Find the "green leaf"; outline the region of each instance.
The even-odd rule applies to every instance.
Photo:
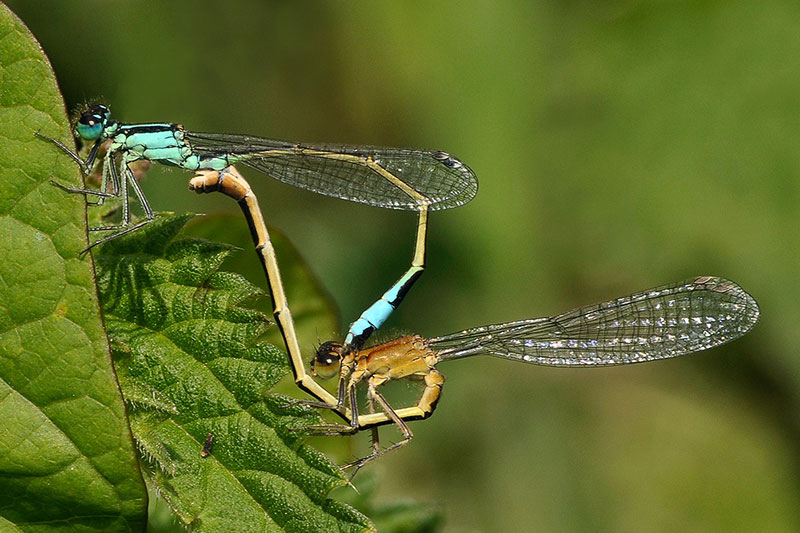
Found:
[[[306,347],[336,338],[339,326],[338,310],[330,295],[314,276],[297,250],[281,231],[270,226],[270,237],[280,263],[282,279],[290,305],[300,345]],[[228,243],[242,249],[253,257],[240,272],[260,286],[264,286],[264,274],[259,262],[255,260],[252,241],[245,220],[240,215],[230,214],[215,214],[196,218],[186,224],[185,233],[190,236]],[[271,328],[265,340],[277,345],[284,345],[278,328]],[[228,267],[228,260],[222,267]]]
[[[109,334],[113,339],[116,367],[125,396],[129,400],[131,423],[138,446],[146,460],[147,477],[184,523],[202,531],[361,531],[373,529],[368,519],[348,506],[327,498],[330,490],[346,483],[340,471],[319,452],[301,443],[305,435],[294,430],[320,421],[317,413],[304,407],[284,408],[291,398],[269,394],[270,389],[288,372],[284,351],[259,340],[270,324],[265,314],[242,305],[264,294],[240,275],[218,271],[233,247],[196,239],[176,239],[176,235],[191,216],[162,216],[132,235],[105,243],[97,253],[100,292]],[[209,434],[214,441],[207,456],[201,452]]]
[[[442,530],[444,518],[440,510],[430,504],[423,504],[410,500],[393,501],[389,504],[376,504],[374,494],[378,487],[378,478],[374,471],[370,470],[360,474],[356,484],[358,491],[341,489],[337,491],[343,500],[370,517],[380,533],[433,533]]]
[[[72,141],[66,115],[50,65],[28,30],[5,6],[0,4],[0,210],[0,418],[0,528],[27,531],[138,531],[144,526],[147,500],[100,316],[90,260],[78,255],[86,245],[84,200],[80,196],[66,194],[48,182],[52,179],[78,187],[81,178],[73,161],[52,145],[33,136],[38,131],[71,145]]]

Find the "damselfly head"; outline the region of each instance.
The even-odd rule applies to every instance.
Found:
[[[323,379],[329,379],[339,374],[344,348],[340,343],[333,341],[327,341],[318,348],[311,362],[311,370],[313,375],[318,376]]]
[[[88,141],[93,141],[99,138],[108,122],[110,118],[110,111],[108,107],[102,104],[91,104],[81,114],[75,126],[75,131],[81,139]]]

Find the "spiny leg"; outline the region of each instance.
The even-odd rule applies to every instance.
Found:
[[[129,197],[128,188],[128,172],[130,172],[124,159],[120,165],[119,172],[114,164],[113,153],[108,153],[104,161],[101,184],[102,189],[109,180],[114,188],[113,197],[122,197],[122,222],[117,225],[113,225],[89,228],[89,231],[104,231],[120,229],[128,226],[130,222]],[[102,196],[95,205],[101,205],[104,199]],[[122,173],[124,179],[120,180],[118,173]],[[149,204],[146,210],[149,211]]]
[[[151,222],[155,218],[152,210],[125,158],[121,161],[120,170],[123,174],[123,180],[119,178],[114,162],[115,152],[109,150],[104,158],[100,189],[96,190],[68,187],[51,179],[51,183],[68,192],[97,196],[96,202],[87,201],[88,205],[96,206],[103,205],[105,198],[122,197],[123,220],[121,224],[89,228],[89,232],[122,230],[96,241],[88,246],[82,253],[86,253],[93,247],[132,232]],[[103,142],[100,138],[95,142],[86,160],[82,160],[78,154],[61,142],[36,132],[35,135],[55,145],[74,160],[80,167],[85,176],[92,171],[98,153]],[[146,220],[130,226],[129,198],[127,187],[129,181],[145,213]],[[105,192],[110,178],[113,189],[111,193]]]
[[[61,184],[54,180],[50,180],[50,183],[59,188],[67,192],[72,193],[79,193],[93,195],[104,198],[110,198],[118,196],[118,194],[107,193],[96,190],[77,188],[69,187]],[[93,205],[101,205],[94,202],[87,202]]]
[[[80,167],[83,173],[87,175],[91,172],[93,165],[102,142],[99,138],[93,146],[86,160],[82,160],[79,155],[64,144],[64,143],[36,132],[34,135],[55,145],[74,160]]]
[[[379,436],[378,426],[374,426],[370,428],[372,445],[372,454],[374,455],[378,453],[380,449]],[[375,401],[373,396],[368,394],[367,397],[367,402],[368,410],[369,414],[375,414]]]
[[[80,193],[99,197],[96,202],[86,201],[90,205],[101,205],[105,198],[115,197],[119,196],[119,184],[114,181],[114,191],[111,193],[106,192],[109,155],[113,158],[113,154],[106,154],[106,159],[103,168],[99,190],[69,187],[62,185],[54,180],[50,180],[52,184],[70,193]],[[95,142],[86,160],[82,160],[79,155],[68,147],[63,143],[55,139],[48,137],[36,132],[35,135],[44,140],[53,144],[66,154],[70,156],[79,166],[84,175],[88,175],[92,172],[97,155],[102,144],[100,138]]]
[[[89,228],[89,232],[120,230],[91,244],[84,252],[94,247],[137,230],[149,223],[155,218],[153,212],[136,179],[129,165],[129,161],[124,158],[120,165],[120,171],[123,175],[121,180],[113,163],[113,156],[110,152],[104,164],[110,168],[111,181],[117,189],[122,200],[122,222],[117,225],[113,225]],[[145,213],[146,219],[130,226],[130,217],[128,183],[134,191]]]
[[[114,162],[114,152],[107,152],[102,166],[100,186],[98,190],[70,188],[58,185],[70,192],[94,195],[98,197],[95,202],[87,201],[88,205],[98,206],[103,204],[106,198],[116,197],[120,197],[120,185],[118,176]],[[111,182],[112,188],[112,193],[107,191],[109,181]],[[90,155],[87,161],[95,157]],[[91,168],[87,167],[91,173]]]
[[[428,418],[432,415],[436,407],[441,394],[445,378],[439,371],[433,368],[424,376],[425,388],[416,406],[399,409],[394,411],[397,416],[404,420],[419,420]],[[362,429],[384,424],[393,421],[391,417],[385,413],[380,412],[372,414],[363,414],[358,417],[358,426]]]
[[[133,171],[130,167],[130,165],[133,161],[128,162],[124,162],[124,169],[123,171],[126,175],[145,213],[145,215],[148,220],[152,220],[154,216],[153,212],[139,184]],[[128,215],[128,222],[130,221],[130,217]]]
[[[350,405],[350,425],[334,424],[323,424],[306,426],[303,430],[308,431],[315,435],[330,436],[355,433],[359,430],[358,423],[357,386],[363,377],[363,371],[355,371],[351,376],[347,386]]]
[[[401,417],[399,417],[395,411],[384,397],[376,388],[388,380],[386,377],[374,375],[368,380],[368,398],[373,398],[378,404],[384,412],[399,429],[403,435],[403,439],[383,449],[380,449],[377,438],[377,427],[373,427],[373,441],[372,454],[347,464],[341,467],[342,469],[355,468],[351,480],[362,466],[408,443],[413,438],[413,434]]]
[[[371,444],[372,451],[369,457],[376,457],[380,455],[379,429],[377,425],[370,428],[371,439],[372,445]],[[360,464],[356,461],[347,464],[341,467],[342,470],[355,466],[353,471],[348,480],[348,484],[352,485],[352,481],[360,469],[366,462]],[[367,402],[369,414],[375,414],[374,396],[368,393],[367,398]]]

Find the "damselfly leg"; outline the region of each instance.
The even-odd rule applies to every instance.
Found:
[[[109,147],[102,161],[101,180],[99,189],[77,188],[69,187],[51,180],[54,185],[70,193],[89,195],[96,197],[94,201],[87,200],[88,205],[101,206],[107,198],[121,198],[122,217],[119,224],[89,227],[90,232],[114,231],[115,232],[92,243],[83,251],[86,252],[93,247],[117,238],[134,231],[142,227],[154,219],[154,213],[141,189],[137,179],[130,165],[139,159],[128,160],[123,153],[118,172],[115,161],[115,151]],[[36,133],[37,136],[55,145],[77,162],[84,176],[90,175],[94,168],[100,148],[103,143],[100,138],[95,141],[86,160],[82,160],[78,154],[58,140]],[[129,203],[129,184],[144,212],[145,220],[132,225]]]

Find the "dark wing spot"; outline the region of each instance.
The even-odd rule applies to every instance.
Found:
[[[458,160],[454,158],[449,154],[445,152],[441,151],[437,151],[432,154],[432,157],[446,166],[452,168],[458,168],[462,166],[462,163]]]

